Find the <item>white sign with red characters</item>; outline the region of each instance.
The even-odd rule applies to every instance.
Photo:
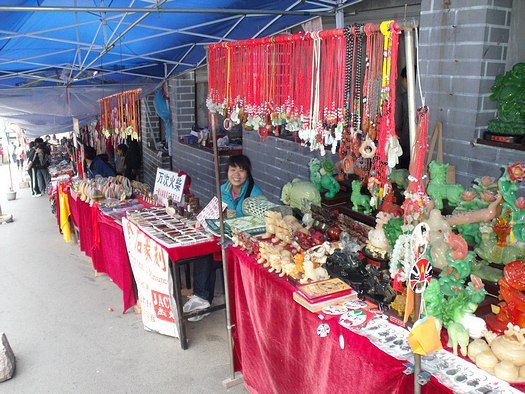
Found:
[[[160,333],[169,336],[178,337],[178,330],[175,319],[176,313],[176,306],[173,294],[173,289],[169,266],[169,259],[166,250],[150,238],[134,224],[124,217],[122,220],[126,244],[134,277],[137,285],[138,299],[140,303],[143,323],[146,330]]]
[[[182,196],[186,179],[186,175],[179,176],[177,173],[163,169],[157,168],[156,177],[154,187],[154,194],[157,195],[158,201],[165,205],[168,201],[169,198],[176,202],[180,202],[182,200]]]

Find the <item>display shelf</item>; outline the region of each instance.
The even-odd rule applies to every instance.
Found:
[[[232,148],[234,149],[226,148],[219,148],[219,156],[230,155],[230,156],[242,154],[242,147],[238,148]],[[181,144],[192,148],[211,153],[213,153],[213,147],[211,146],[203,146],[200,144],[187,144],[183,141],[185,140],[180,139],[179,142]]]
[[[477,144],[494,147],[501,148],[512,149],[516,150],[525,151],[525,144],[522,142],[521,144],[496,141],[487,140],[479,138],[476,141]],[[525,143],[525,138],[523,140]]]

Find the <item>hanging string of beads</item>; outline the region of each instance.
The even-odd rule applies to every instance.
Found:
[[[412,225],[420,221],[423,215],[425,207],[429,207],[430,199],[426,193],[423,181],[425,166],[425,161],[428,148],[428,134],[429,112],[428,107],[418,108],[417,115],[417,122],[416,137],[412,154],[412,158],[409,170],[409,183],[405,193],[405,200],[403,205],[404,215],[404,224]]]
[[[123,92],[108,96],[98,100],[100,113],[100,123],[102,126],[102,134],[108,139],[112,136],[113,145],[118,145],[118,142],[130,137],[134,140],[138,140],[140,133],[140,97],[141,89],[136,89]]]
[[[371,158],[363,158],[359,151],[362,146],[359,136],[362,130],[363,139],[369,138],[371,143],[365,146],[367,154],[383,151],[380,138],[376,142],[377,125],[389,109],[393,115],[390,97],[395,91],[395,64],[397,60],[396,33],[385,40],[377,25],[365,25],[355,25],[341,29],[214,44],[208,45],[208,60],[209,82],[207,105],[211,112],[218,112],[230,118],[233,123],[243,122],[244,128],[258,131],[262,138],[266,138],[271,130],[276,135],[286,131],[298,136],[304,144],[323,153],[326,146],[331,146],[332,153],[337,151],[342,159],[358,160],[364,169],[360,175],[366,180]],[[381,173],[378,178],[386,180],[386,171],[379,169]],[[383,101],[390,102],[389,108],[383,108]],[[387,130],[386,138],[396,133]],[[392,30],[391,23],[387,23],[387,31]],[[386,40],[388,45],[383,53],[383,44]],[[362,61],[366,47],[366,63]]]

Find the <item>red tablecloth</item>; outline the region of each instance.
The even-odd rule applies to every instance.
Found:
[[[133,276],[125,242],[122,225],[116,222],[111,218],[106,216],[99,210],[97,206],[91,206],[77,198],[73,198],[70,193],[69,197],[70,209],[73,220],[79,231],[80,245],[81,250],[92,259],[93,266],[96,271],[102,273],[106,273],[111,279],[123,292],[123,313],[136,304],[136,296],[133,281]]]
[[[317,316],[299,305],[292,298],[294,287],[284,279],[269,273],[252,258],[236,248],[229,248],[228,257],[232,302],[232,318],[235,356],[238,370],[242,371],[246,387],[252,393],[346,393],[350,392],[369,393],[413,393],[413,376],[402,374],[405,369],[402,362],[382,352],[367,339],[339,326],[336,318],[328,321],[332,331],[325,339],[317,336],[317,328],[321,322]],[[433,377],[422,389],[422,393],[451,393]],[[341,333],[344,337],[345,348],[341,349],[339,339]]]

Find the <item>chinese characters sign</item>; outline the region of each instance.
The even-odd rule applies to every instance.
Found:
[[[173,287],[169,267],[169,259],[166,250],[150,238],[127,218],[122,218],[125,238],[131,265],[137,286],[138,298],[140,302],[143,323],[146,330],[153,331],[166,335],[178,337],[178,331],[175,319],[175,302],[172,291]]]
[[[154,187],[154,194],[158,195],[158,199],[162,204],[166,204],[169,198],[177,202],[181,202],[184,185],[186,179],[186,175],[179,176],[177,173],[170,171],[158,168]]]

